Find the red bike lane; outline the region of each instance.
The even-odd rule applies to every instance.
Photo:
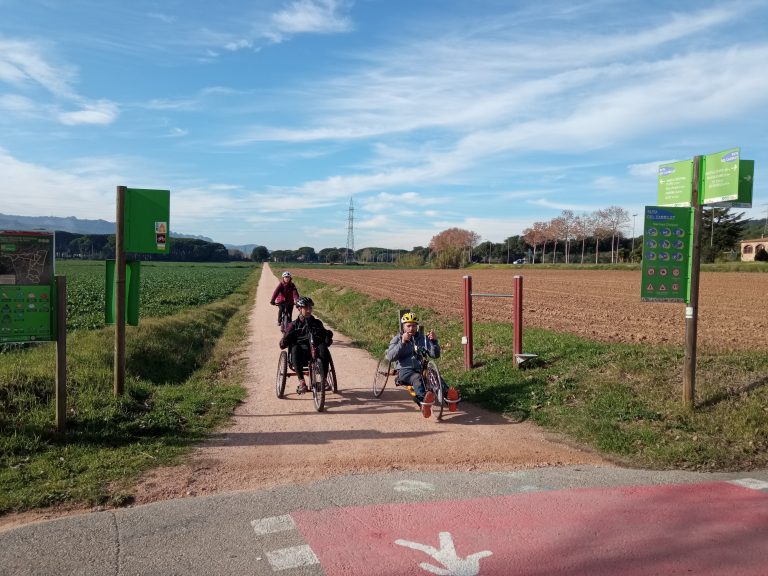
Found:
[[[374,576],[436,574],[444,576],[576,575],[645,576],[652,574],[674,574],[760,576],[768,575],[768,492],[728,482],[694,484],[638,486],[561,490],[472,499],[296,511],[290,515],[327,576],[362,575]]]

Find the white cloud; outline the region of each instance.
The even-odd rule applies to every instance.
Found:
[[[342,3],[335,0],[294,0],[288,8],[272,15],[272,20],[278,32],[293,34],[298,33],[331,33],[346,32],[352,29],[352,24],[350,19],[339,14],[339,9],[342,8]]]
[[[73,97],[74,93],[70,85],[76,79],[76,74],[73,68],[67,65],[55,65],[48,62],[45,48],[39,43],[0,38],[0,81],[5,82],[19,88],[31,88],[37,85],[55,95],[67,98]]]
[[[111,124],[117,117],[119,113],[118,106],[114,103],[102,100],[94,103],[85,104],[82,110],[71,112],[61,112],[58,117],[60,122],[65,125],[76,125],[87,124],[104,125]]]

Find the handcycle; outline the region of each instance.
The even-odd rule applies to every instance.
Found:
[[[308,387],[312,393],[315,409],[319,412],[324,410],[325,402],[326,388],[334,393],[338,393],[338,383],[332,358],[329,350],[329,363],[327,376],[323,368],[322,361],[318,354],[313,335],[310,330],[309,339],[310,359],[302,374],[308,376]],[[279,356],[276,379],[276,397],[283,399],[288,376],[298,376],[292,356],[288,350],[282,350]],[[297,386],[297,393],[302,393]]]
[[[446,397],[443,380],[435,363],[424,348],[418,348],[416,352],[421,362],[421,370],[425,393],[432,391],[434,395],[434,402],[432,408],[432,412],[438,420],[442,419],[443,412],[445,407],[450,407]],[[396,387],[405,387],[411,395],[416,396],[410,384],[398,380],[398,371],[386,357],[382,357],[378,363],[373,381],[373,395],[378,398],[382,395],[390,377],[394,377],[394,383]],[[410,309],[400,310],[399,320]],[[423,327],[419,326],[419,333],[423,335]]]

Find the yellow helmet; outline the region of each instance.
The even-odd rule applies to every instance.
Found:
[[[415,314],[411,312],[404,313],[401,319],[401,323],[418,323],[418,319]]]

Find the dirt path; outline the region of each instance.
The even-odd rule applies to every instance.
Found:
[[[442,422],[423,418],[406,392],[388,388],[379,400],[373,397],[370,383],[377,364],[367,352],[351,347],[349,339],[336,331],[331,350],[339,381],[339,394],[327,396],[325,413],[315,413],[311,395],[295,395],[296,378],[289,378],[284,399],[277,399],[274,390],[279,338],[275,308],[269,305],[269,297],[278,280],[265,265],[250,320],[248,365],[250,377],[248,400],[236,410],[233,425],[197,450],[187,465],[151,472],[137,488],[137,503],[228,491],[258,489],[286,483],[299,483],[342,474],[392,470],[500,470],[575,463],[606,463],[597,456],[559,443],[530,423],[511,423],[500,416],[464,403],[457,413],[447,414]]]
[[[274,386],[278,355],[279,329],[276,324],[276,309],[269,305],[269,297],[278,280],[265,265],[249,322],[248,369],[248,398],[237,409],[231,426],[197,448],[185,464],[153,470],[143,478],[134,491],[137,504],[232,491],[262,489],[282,484],[295,484],[338,475],[397,470],[462,471],[490,471],[584,463],[608,464],[597,455],[570,447],[528,422],[513,422],[464,402],[456,413],[446,413],[442,422],[423,418],[406,392],[388,387],[380,398],[374,398],[370,386],[377,362],[365,351],[352,347],[348,338],[336,331],[331,350],[339,382],[339,394],[327,395],[325,413],[315,412],[311,395],[295,395],[296,378],[289,378],[284,399],[276,398]],[[59,510],[6,517],[0,525],[19,524],[85,510]]]

